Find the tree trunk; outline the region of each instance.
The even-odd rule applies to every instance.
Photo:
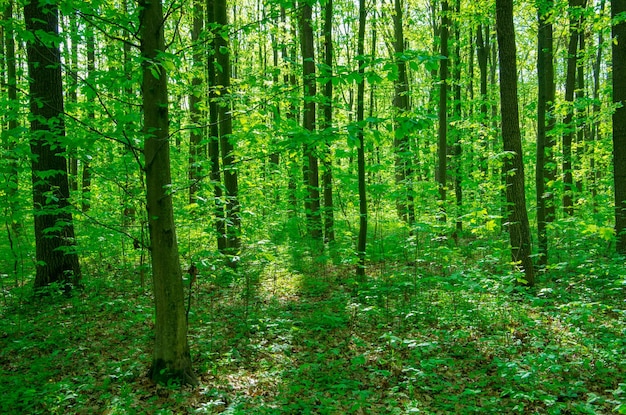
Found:
[[[360,221],[359,234],[357,248],[357,253],[359,260],[357,266],[357,277],[362,278],[365,274],[366,247],[367,233],[367,199],[365,175],[364,123],[364,92],[365,88],[364,65],[363,61],[357,60],[358,64],[359,82],[357,90],[357,112],[356,116],[358,141],[358,177],[359,199],[359,213]],[[366,17],[365,0],[359,0],[359,19],[357,57],[365,57],[365,52],[364,46]]]
[[[86,212],[90,210],[91,206],[91,174],[90,157],[85,155],[82,162],[81,199],[82,206],[81,207],[82,212]],[[90,81],[90,85],[93,85],[93,80],[95,76],[96,63],[95,52],[95,34],[93,28],[89,24],[86,28],[87,69],[87,77]],[[90,120],[95,120],[95,113],[92,107],[90,108],[87,115]]]
[[[615,109],[613,116],[613,155],[615,198],[615,227],[617,238],[617,253],[626,254],[626,79],[624,75],[626,71],[626,22],[622,19],[619,23],[614,25],[612,29],[613,40],[612,45],[613,77],[613,103],[622,105]],[[611,14],[614,22],[618,15],[626,14],[626,0],[612,0],[611,5]]]
[[[201,0],[193,0],[193,17],[191,35],[191,43],[193,48],[192,57],[192,65],[193,77],[191,83],[191,92],[189,95],[190,119],[192,126],[189,137],[189,166],[188,170],[189,184],[189,203],[195,203],[200,180],[201,172],[199,165],[203,151],[203,147],[201,144],[204,130],[201,125],[202,119],[202,112],[200,106],[205,90],[202,86],[202,59],[203,45],[199,42],[203,27],[203,5]]]
[[[564,191],[563,196],[563,208],[565,213],[570,216],[574,214],[573,199],[573,193],[574,191],[572,169],[572,142],[575,130],[574,119],[574,95],[576,83],[576,73],[578,45],[578,39],[581,19],[577,14],[576,8],[584,7],[586,0],[569,0],[569,28],[570,34],[568,48],[565,91],[565,100],[568,104],[567,111],[564,121],[566,127],[566,131],[563,135],[562,139],[563,155],[563,162],[562,166]]]
[[[441,43],[440,48],[442,58],[440,61],[440,72],[439,77],[440,85],[438,114],[438,137],[437,164],[436,179],[438,184],[440,205],[438,215],[438,219],[443,222],[446,222],[446,195],[447,165],[447,135],[448,129],[447,104],[448,88],[447,84],[448,80],[448,63],[449,59],[448,44],[449,21],[448,10],[448,0],[441,0],[441,20],[440,39]]]
[[[322,239],[322,229],[320,213],[319,176],[318,160],[315,154],[315,146],[311,141],[316,125],[316,112],[315,99],[316,91],[314,41],[312,26],[312,6],[307,3],[303,3],[300,18],[301,48],[303,68],[303,87],[304,91],[303,100],[303,127],[311,133],[311,137],[304,143],[304,168],[305,184],[307,188],[307,199],[305,205],[307,211],[309,234],[314,239]]]
[[[502,133],[505,156],[504,163],[508,217],[508,224],[513,262],[520,265],[525,274],[525,284],[530,286],[534,285],[534,269],[531,256],[531,246],[530,231],[526,205],[524,178],[524,168],[519,119],[515,33],[513,19],[513,0],[496,0],[497,38],[499,49],[501,110],[502,124]]]
[[[170,164],[169,124],[167,82],[165,67],[159,61],[159,54],[165,50],[165,45],[163,29],[164,21],[161,2],[140,0],[139,5],[142,10],[141,19],[141,42],[143,61],[142,76],[142,91],[145,141],[144,148],[147,200],[147,213],[149,224],[156,320],[155,329],[155,340],[152,365],[149,374],[150,378],[157,382],[175,381],[186,384],[198,384],[192,369],[190,354],[187,339],[187,324],[184,301],[182,279],[173,213]]]
[[[455,240],[462,234],[463,228],[463,224],[462,220],[463,214],[462,168],[462,159],[461,132],[458,127],[453,127],[453,144],[452,151],[454,167],[454,182],[456,209]],[[454,24],[454,42],[455,46],[454,53],[453,81],[454,89],[454,98],[453,113],[454,125],[458,125],[458,123],[462,118],[461,77],[461,70],[462,66],[461,59],[461,50],[460,46],[462,42],[460,28],[460,14],[461,0],[455,0],[455,14],[458,18]]]
[[[413,226],[415,219],[413,192],[411,183],[410,154],[409,130],[407,126],[412,122],[408,115],[410,110],[409,97],[409,88],[407,76],[404,42],[402,0],[394,0],[394,7],[395,11],[393,20],[394,26],[394,59],[398,68],[398,77],[395,83],[395,88],[393,104],[395,112],[395,129],[394,138],[395,160],[395,178],[396,186],[402,191],[398,199],[396,205],[399,217],[408,223],[409,227]]]
[[[555,92],[553,56],[553,32],[551,20],[553,1],[538,1],[538,20],[539,24],[537,50],[537,68],[538,90],[537,117],[536,179],[537,222],[539,257],[539,265],[545,267],[548,262],[548,245],[547,224],[554,220],[554,200],[553,189],[545,187],[550,183],[554,183],[556,176],[554,155],[553,150],[555,143],[554,138],[551,132],[554,126],[555,120],[553,115]]]
[[[219,66],[220,70],[216,71],[216,80],[220,90],[221,101],[218,106],[219,141],[223,170],[224,184],[226,195],[225,217],[226,239],[226,251],[231,260],[228,264],[235,265],[235,259],[240,248],[240,228],[241,224],[240,207],[238,196],[238,175],[233,152],[234,147],[231,141],[232,131],[232,118],[230,93],[231,75],[231,62],[230,57],[227,9],[226,0],[214,0],[214,16],[217,27],[216,35],[214,40],[215,46],[216,61]]]
[[[324,13],[324,35],[325,57],[325,65],[327,81],[324,85],[324,95],[325,99],[323,107],[324,111],[324,126],[326,137],[326,148],[324,154],[322,179],[324,196],[324,224],[325,242],[331,242],[335,240],[334,221],[333,184],[332,159],[331,146],[333,134],[333,85],[332,81],[333,71],[333,38],[332,34],[333,16],[333,0],[327,0]]]
[[[55,5],[34,0],[24,7],[24,17],[27,30],[34,35],[34,39],[27,44],[28,64],[30,83],[30,94],[32,170],[35,238],[36,246],[36,267],[35,288],[39,289],[55,282],[63,283],[66,291],[79,281],[81,275],[78,256],[74,249],[75,239],[71,213],[69,209],[69,186],[66,158],[61,154],[65,147],[63,140],[65,136],[63,95],[60,53],[58,46],[50,43],[49,38],[58,38],[58,11]]]

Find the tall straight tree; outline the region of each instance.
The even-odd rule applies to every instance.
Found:
[[[611,16],[615,23],[621,15],[619,22],[614,24],[612,31],[613,40],[612,45],[613,77],[613,102],[618,105],[613,115],[613,159],[615,196],[615,228],[617,236],[617,251],[622,254],[626,254],[626,78],[624,74],[626,70],[626,22],[623,18],[626,14],[626,0],[612,0],[611,5]]]
[[[438,214],[441,221],[446,222],[446,204],[447,156],[447,142],[448,122],[447,115],[448,107],[447,103],[448,99],[448,71],[449,55],[448,48],[449,26],[449,13],[448,0],[441,0],[440,52],[441,54],[439,79],[440,85],[438,112],[438,138],[436,179],[438,184],[440,208]]]
[[[202,88],[202,76],[203,70],[202,65],[203,57],[202,59],[203,49],[199,42],[204,23],[203,12],[204,8],[201,0],[193,0],[193,14],[191,36],[191,42],[193,47],[192,56],[192,69],[193,73],[192,82],[192,89],[189,97],[190,115],[192,126],[189,137],[189,169],[188,173],[190,182],[189,187],[189,203],[194,203],[196,200],[196,196],[200,179],[199,159],[203,152],[201,144],[203,129],[200,125],[202,116],[201,103],[201,98],[204,91]]]
[[[569,104],[564,121],[566,128],[562,138],[563,158],[562,166],[564,193],[563,194],[563,209],[566,214],[571,216],[574,212],[573,201],[573,194],[574,190],[572,168],[572,143],[575,129],[574,120],[574,95],[576,84],[576,70],[578,58],[578,46],[579,42],[578,38],[581,30],[582,15],[580,8],[585,6],[586,0],[569,0],[569,40],[567,58],[565,93],[565,100]]]
[[[223,171],[223,177],[226,196],[225,222],[226,232],[226,251],[233,261],[240,247],[240,228],[241,224],[240,207],[238,196],[238,172],[235,164],[234,149],[232,141],[232,118],[230,93],[231,77],[231,55],[229,47],[229,30],[226,0],[213,0],[214,14],[216,29],[216,35],[214,41],[217,67],[216,80],[221,100],[218,107],[219,142]],[[234,265],[234,261],[229,262]]]
[[[548,262],[548,245],[547,224],[554,220],[554,204],[553,189],[545,187],[550,183],[554,183],[556,178],[555,163],[553,152],[555,141],[552,131],[555,125],[555,118],[553,114],[555,95],[554,68],[553,59],[553,31],[551,18],[554,0],[538,0],[537,4],[538,20],[537,65],[538,98],[537,107],[536,182],[537,220],[539,259],[539,266],[545,266]]]
[[[36,253],[36,266],[35,289],[41,288],[55,282],[63,283],[66,291],[79,281],[81,274],[78,256],[74,248],[75,238],[71,212],[69,210],[69,186],[66,158],[61,154],[64,150],[65,127],[63,117],[64,108],[58,26],[58,10],[56,3],[34,0],[24,6],[24,17],[27,29],[33,36],[27,45],[28,65],[30,81],[30,94],[31,132],[30,144],[32,155],[32,172]]]
[[[325,52],[324,52],[326,76],[327,79],[324,85],[324,94],[325,100],[323,105],[324,119],[324,127],[327,133],[326,148],[324,155],[322,176],[324,199],[324,232],[326,241],[331,242],[335,240],[334,219],[333,180],[331,146],[330,138],[333,134],[333,84],[332,80],[333,74],[333,0],[325,0],[326,2],[324,9],[324,42]]]
[[[149,227],[156,320],[155,327],[155,340],[152,364],[149,373],[150,378],[157,382],[174,381],[187,384],[196,384],[197,380],[192,370],[187,337],[187,322],[185,310],[182,278],[173,212],[170,156],[167,73],[162,62],[162,54],[165,50],[164,29],[164,17],[160,0],[153,1],[140,0],[141,18],[142,84],[143,109],[145,142],[144,151],[147,199],[146,203]]]
[[[357,46],[357,56],[359,79],[357,90],[357,107],[356,114],[358,146],[358,154],[357,158],[358,170],[359,208],[360,225],[357,246],[357,254],[359,260],[357,266],[357,277],[362,278],[365,274],[366,247],[368,218],[367,205],[367,197],[365,173],[364,121],[365,61],[365,31],[366,17],[365,0],[359,0],[359,20]]]
[[[502,134],[505,158],[503,169],[505,176],[508,230],[510,238],[512,257],[513,262],[520,265],[525,275],[525,284],[530,286],[534,285],[534,269],[532,257],[530,230],[526,204],[524,178],[524,169],[519,118],[515,32],[513,18],[513,0],[496,0],[496,11],[497,39],[499,50],[500,88]]]
[[[223,190],[221,182],[219,134],[218,115],[218,95],[216,89],[217,80],[215,58],[215,40],[219,33],[215,28],[214,5],[214,0],[207,0],[206,5],[206,15],[207,27],[211,28],[212,34],[210,46],[208,49],[207,60],[208,99],[209,119],[209,124],[208,133],[209,137],[208,150],[208,154],[211,164],[211,168],[210,177],[213,188],[213,192],[215,207],[215,227],[217,238],[218,251],[223,254],[226,254],[227,245],[225,221],[225,215],[223,199]]]
[[[300,18],[300,34],[303,71],[303,128],[313,134],[316,127],[316,110],[315,99],[316,91],[314,43],[312,24],[312,6],[308,0],[301,5]],[[320,211],[319,176],[318,158],[315,154],[315,146],[312,139],[307,139],[304,144],[304,175],[307,192],[305,206],[310,236],[314,239],[321,239],[322,231]]]
[[[408,162],[410,151],[407,123],[411,123],[407,113],[410,109],[409,98],[409,87],[406,64],[405,51],[405,40],[403,26],[403,6],[401,0],[394,0],[394,7],[395,12],[393,17],[394,31],[394,57],[398,70],[398,74],[395,84],[393,104],[395,112],[395,131],[394,136],[395,162],[395,180],[397,187],[403,190],[396,204],[399,216],[411,226],[415,220],[415,214],[413,192],[410,182],[412,173]]]

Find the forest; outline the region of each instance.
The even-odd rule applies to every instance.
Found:
[[[626,0],[107,0],[0,0],[0,173],[0,291],[0,414],[626,414]]]

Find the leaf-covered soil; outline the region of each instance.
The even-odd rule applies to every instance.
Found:
[[[581,262],[578,266],[558,266],[541,277],[539,288],[527,291],[516,288],[515,275],[502,275],[484,264],[467,270],[453,265],[455,258],[446,258],[447,265],[429,261],[371,263],[365,281],[353,280],[353,267],[303,255],[295,260],[269,243],[262,252],[243,259],[238,272],[211,271],[211,267],[202,268],[191,297],[189,338],[194,368],[202,384],[195,388],[153,384],[145,377],[151,360],[153,308],[149,287],[140,287],[137,275],[119,267],[86,272],[85,287],[69,299],[56,294],[34,298],[28,286],[5,290],[0,321],[0,414],[427,414],[472,413],[515,414],[595,414],[626,413],[626,277],[622,258]]]

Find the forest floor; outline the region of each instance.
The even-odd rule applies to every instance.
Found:
[[[189,316],[189,336],[193,365],[202,385],[195,388],[151,384],[146,377],[151,358],[153,335],[153,305],[149,286],[141,287],[136,272],[109,264],[85,266],[85,287],[69,299],[57,294],[33,299],[31,285],[4,290],[0,303],[0,414],[420,414],[479,413],[508,414],[626,414],[626,275],[623,258],[597,258],[557,265],[540,278],[536,290],[519,289],[509,267],[494,265],[485,253],[469,267],[459,254],[447,251],[428,260],[371,262],[365,281],[355,281],[352,266],[298,252],[294,255],[265,240],[250,258],[243,258],[238,272],[203,270],[192,292]]]

